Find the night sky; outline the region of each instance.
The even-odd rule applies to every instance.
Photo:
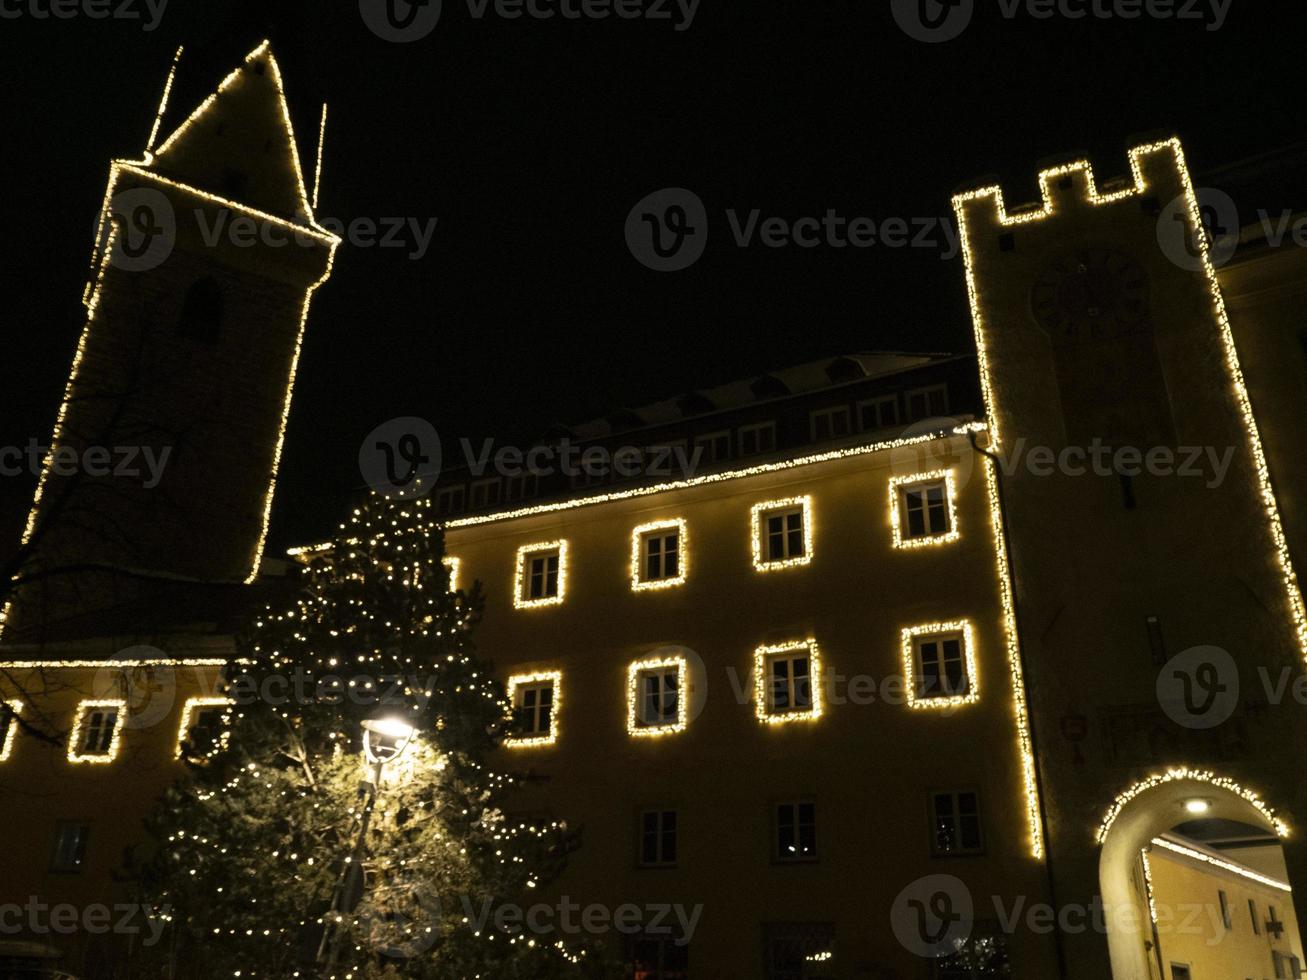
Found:
[[[465,0],[445,0],[439,26],[424,40],[401,46],[374,36],[352,0],[170,0],[154,32],[131,20],[0,18],[6,212],[1,278],[6,347],[0,445],[47,439],[80,327],[87,256],[111,157],[139,155],[175,46],[188,45],[168,116],[173,127],[266,35],[283,68],[302,153],[311,165],[321,101],[332,106],[319,216],[439,220],[426,255],[413,260],[409,248],[343,248],[332,281],[317,294],[300,368],[273,525],[273,550],[329,530],[358,484],[358,443],[376,424],[401,414],[430,418],[449,446],[461,436],[523,441],[547,426],[848,350],[971,350],[960,259],[930,248],[736,247],[724,212],[798,217],[944,218],[951,192],[983,175],[999,175],[1012,201],[1034,198],[1036,165],[1047,156],[1086,152],[1106,175],[1125,171],[1124,149],[1140,134],[1178,131],[1198,172],[1291,144],[1303,128],[1300,6],[1233,0],[1220,31],[1203,21],[1004,19],[998,0],[978,0],[972,25],[951,42],[925,45],[900,30],[886,2],[769,4],[703,0],[686,31],[669,21],[473,18]],[[646,194],[669,185],[693,189],[707,205],[710,235],[704,257],[684,272],[655,273],[636,262],[622,236],[627,213]],[[26,512],[31,480],[0,477],[6,531]],[[3,0],[3,8],[26,10],[30,0]]]

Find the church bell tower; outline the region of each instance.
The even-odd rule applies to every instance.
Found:
[[[84,297],[87,315],[23,539],[27,559],[5,620],[6,640],[32,642],[142,597],[151,582],[246,583],[258,575],[300,350],[314,291],[328,279],[339,240],[316,222],[302,165],[277,62],[267,41],[251,52],[205,101],[156,147],[172,77],[143,158],[113,161]]]

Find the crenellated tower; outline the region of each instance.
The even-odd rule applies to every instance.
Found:
[[[1010,209],[999,186],[982,187],[953,199],[964,245],[967,279],[990,427],[988,451],[998,457],[1047,825],[1048,861],[1057,903],[1087,905],[1095,898],[1148,915],[1147,889],[1138,868],[1139,847],[1182,821],[1184,800],[1217,816],[1278,830],[1268,811],[1307,817],[1307,800],[1295,761],[1307,733],[1302,706],[1270,703],[1262,674],[1299,676],[1307,643],[1303,607],[1257,425],[1181,144],[1174,138],[1130,150],[1130,176],[1101,184],[1083,159],[1039,174],[1040,203]],[[1141,979],[1157,974],[1156,949],[1145,928],[1135,934],[1109,928],[1110,965],[1102,936],[1093,931],[1064,936],[1068,977]],[[1307,854],[1290,840],[1284,849],[1293,881],[1307,891]]]

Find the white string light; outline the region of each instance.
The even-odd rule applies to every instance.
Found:
[[[14,749],[19,732],[20,725],[18,719],[24,708],[24,702],[17,700],[0,702],[0,706],[7,708],[10,718],[3,735],[3,740],[0,744],[0,763],[8,761]]]
[[[659,737],[683,732],[688,727],[688,660],[683,656],[677,655],[660,658],[654,658],[633,662],[628,667],[627,700],[627,733],[636,737]],[[640,718],[639,706],[642,699],[640,688],[641,681],[645,674],[668,669],[676,669],[676,700],[677,716],[675,721],[651,723]],[[661,685],[656,693],[660,701],[663,695]]]
[[[689,562],[689,545],[687,524],[683,517],[641,524],[632,529],[631,540],[630,580],[633,591],[659,590],[682,585],[687,581]],[[677,575],[668,577],[651,579],[644,578],[644,538],[666,531],[676,531]],[[665,550],[661,553],[665,563],[666,555]],[[658,536],[665,538],[666,534]]]
[[[914,709],[947,709],[975,703],[979,700],[979,684],[976,664],[974,630],[970,620],[961,619],[952,621],[936,622],[901,628],[901,659],[909,708]],[[966,684],[966,691],[961,694],[932,696],[918,692],[919,670],[916,653],[918,637],[929,637],[941,642],[950,635],[956,635],[961,642]],[[943,665],[942,647],[940,653],[941,669]]]
[[[889,510],[891,523],[893,546],[898,549],[910,549],[940,545],[958,540],[960,536],[957,518],[955,470],[951,469],[942,469],[908,476],[893,476],[889,482]],[[922,491],[923,520],[928,522],[927,501],[924,492],[927,485],[943,483],[946,510],[948,517],[948,529],[942,533],[917,536],[904,535],[904,528],[907,523],[907,515],[903,513],[905,492],[918,486]]]
[[[1136,783],[1117,797],[1103,818],[1096,834],[1096,842],[1104,844],[1113,825],[1125,807],[1141,794],[1173,781],[1191,781],[1207,784],[1230,792],[1256,809],[1280,838],[1288,838],[1289,832],[1287,824],[1276,816],[1274,811],[1262,801],[1259,795],[1244,788],[1229,778],[1217,775],[1209,771],[1178,767],[1154,774]]]
[[[756,648],[754,658],[755,713],[759,721],[769,725],[777,725],[795,722],[810,722],[820,718],[824,709],[824,695],[821,659],[817,642],[812,636],[802,640],[790,641],[773,645],[763,645]],[[810,706],[778,710],[769,696],[769,666],[774,659],[794,654],[800,651],[806,651],[808,661],[808,690]]]
[[[78,706],[68,744],[67,757],[70,763],[108,764],[116,759],[120,746],[121,734],[124,727],[127,708],[127,702],[122,699],[83,700]],[[82,753],[81,746],[84,726],[89,715],[100,709],[114,709],[114,719],[112,732],[108,748],[102,753]]]

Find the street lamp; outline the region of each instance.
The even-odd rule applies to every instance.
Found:
[[[367,720],[362,723],[364,734],[364,750],[367,761],[378,767],[378,772],[387,763],[398,759],[405,751],[411,742],[415,733],[415,729],[400,719],[388,718],[387,719]],[[379,774],[376,785],[380,785]]]
[[[416,729],[399,718],[367,719],[362,723],[364,756],[373,769],[371,782],[363,784],[365,799],[358,835],[351,855],[347,858],[333,894],[331,906],[326,916],[316,961],[323,964],[322,977],[331,977],[345,936],[344,930],[332,928],[345,914],[352,911],[361,899],[364,885],[363,866],[366,855],[366,838],[381,786],[384,767],[402,756],[414,739]]]

